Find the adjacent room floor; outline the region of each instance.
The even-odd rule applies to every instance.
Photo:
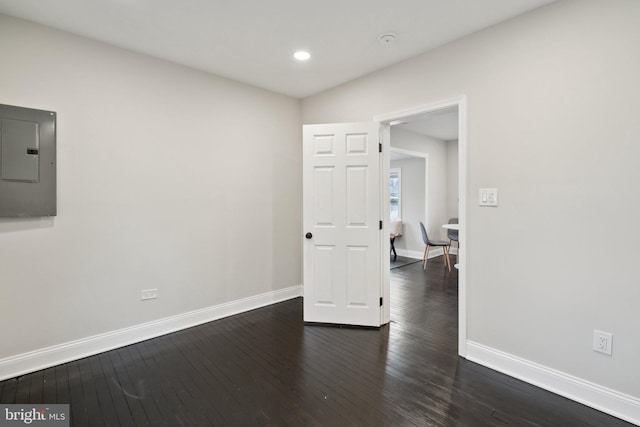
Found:
[[[72,425],[123,426],[143,425],[198,426],[348,426],[631,426],[624,422],[584,406],[457,357],[457,272],[445,270],[441,259],[433,259],[424,273],[420,262],[392,269],[392,323],[378,330],[304,325],[302,321],[302,302],[299,298],[2,382],[0,388],[0,403],[71,403]]]

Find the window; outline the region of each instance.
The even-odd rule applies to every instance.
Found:
[[[390,221],[397,221],[401,220],[401,168],[391,168],[390,171]]]

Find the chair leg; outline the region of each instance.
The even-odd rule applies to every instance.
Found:
[[[428,258],[429,250],[429,246],[427,245],[425,249],[425,251],[423,259],[423,270],[426,270],[426,267]]]
[[[449,253],[449,246],[444,246],[445,259],[445,263],[448,268],[448,271],[451,272],[451,263]]]

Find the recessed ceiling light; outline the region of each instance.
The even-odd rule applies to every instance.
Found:
[[[310,59],[310,53],[306,51],[298,51],[293,54],[294,58],[299,61],[305,61],[309,59]]]

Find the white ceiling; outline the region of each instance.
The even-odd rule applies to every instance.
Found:
[[[390,152],[390,160],[392,161],[397,160],[401,160],[413,158],[419,158],[417,157],[412,155],[399,152],[393,151],[393,146]]]
[[[435,112],[411,117],[402,121],[403,122],[395,125],[400,128],[441,140],[448,141],[453,141],[458,139],[458,112],[457,108],[450,108]]]
[[[301,98],[321,91],[390,65],[553,1],[548,0],[361,0],[13,0],[0,0],[0,12],[178,63],[291,96]],[[312,59],[305,63],[294,62],[292,55],[297,48],[311,51]],[[395,32],[397,36],[395,43],[387,45],[380,44],[377,37],[386,32]]]
[[[445,141],[458,141],[458,107],[453,107],[438,111],[420,115],[413,116],[392,124],[394,128],[399,128],[427,136]],[[393,151],[393,145],[390,154],[390,160],[400,160],[416,157],[412,155]],[[392,146],[393,144],[393,133],[392,135]]]

